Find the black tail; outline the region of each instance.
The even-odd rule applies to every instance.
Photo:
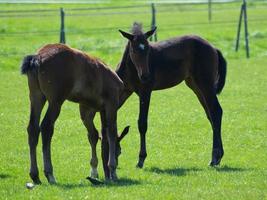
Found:
[[[219,78],[216,86],[216,93],[219,94],[220,94],[222,90],[224,87],[226,78],[227,68],[227,63],[223,56],[221,52],[217,49],[218,59],[219,62],[218,71]]]
[[[27,74],[27,72],[34,70],[36,70],[39,65],[39,61],[36,55],[30,55],[26,56],[23,60],[21,67],[21,74]]]

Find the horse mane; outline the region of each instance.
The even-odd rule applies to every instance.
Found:
[[[143,30],[141,29],[143,29],[142,24],[143,23],[135,22],[134,22],[131,30],[132,34],[137,35],[143,34]]]
[[[122,75],[125,69],[127,58],[129,54],[129,42],[128,42],[125,48],[122,58],[120,62],[117,66],[116,70],[115,70],[119,77],[122,78]]]

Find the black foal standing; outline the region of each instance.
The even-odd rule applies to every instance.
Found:
[[[139,96],[140,106],[140,110],[138,122],[138,126],[140,134],[140,147],[139,160],[137,166],[142,168],[147,155],[146,148],[146,142],[147,122],[149,106],[151,94],[152,90],[159,90],[169,88],[177,85],[184,80],[187,86],[193,90],[204,109],[213,129],[213,140],[212,157],[210,165],[214,166],[219,164],[224,153],[221,135],[221,124],[223,111],[216,96],[222,91],[224,86],[226,77],[226,61],[219,50],[215,48],[205,40],[197,36],[188,36],[178,37],[155,43],[149,43],[147,39],[155,32],[156,28],[145,33],[142,32],[142,28],[140,24],[134,23],[131,34],[120,30],[121,34],[129,40],[125,49],[122,59],[117,68],[116,72],[125,84],[125,88],[121,104],[134,92]]]

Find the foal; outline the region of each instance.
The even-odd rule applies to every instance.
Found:
[[[212,157],[210,165],[214,166],[219,164],[224,153],[221,135],[221,123],[223,111],[217,98],[217,94],[221,92],[225,84],[226,72],[226,62],[220,51],[214,47],[205,40],[197,36],[186,36],[178,37],[155,43],[149,43],[147,39],[157,30],[153,29],[145,33],[142,32],[141,24],[135,23],[131,34],[120,30],[121,34],[128,39],[128,43],[126,47],[121,61],[116,71],[119,76],[123,81],[125,85],[120,104],[121,104],[134,92],[139,95],[140,109],[138,122],[138,126],[140,134],[140,147],[139,160],[137,166],[142,168],[147,155],[146,150],[146,140],[147,122],[149,106],[152,91],[166,89],[175,86],[184,81],[189,88],[195,93],[205,111],[213,130],[213,144]]]
[[[94,125],[93,120],[97,111],[100,111],[102,127],[102,153],[103,166],[106,179],[117,180],[116,174],[117,160],[120,153],[120,140],[129,132],[127,127],[120,136],[117,136],[117,111],[120,99],[120,95],[124,87],[123,83],[120,78],[101,61],[86,54],[80,51],[61,44],[48,44],[39,50],[36,55],[30,55],[25,57],[21,67],[22,74],[27,74],[30,100],[30,118],[28,128],[28,139],[30,150],[30,159],[31,163],[30,172],[30,176],[35,184],[41,184],[38,171],[36,156],[36,148],[40,131],[42,132],[44,172],[49,183],[55,183],[51,158],[51,141],[54,130],[54,125],[60,113],[61,107],[65,100],[79,103],[80,112],[80,116],[84,124],[88,131],[88,139],[92,149],[91,166],[91,177],[98,178],[97,166],[98,162],[96,151],[96,147],[99,137],[98,132]],[[48,101],[48,109],[39,127],[40,115],[46,101]]]

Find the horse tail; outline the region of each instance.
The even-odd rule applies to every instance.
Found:
[[[219,75],[218,80],[216,86],[216,94],[220,94],[222,90],[224,87],[226,78],[227,68],[227,63],[221,52],[217,49],[218,59],[218,77]]]
[[[22,62],[21,69],[20,67],[21,71],[21,74],[27,74],[28,72],[37,70],[38,66],[39,68],[40,62],[37,56],[38,55],[29,55],[25,57],[24,58]]]

